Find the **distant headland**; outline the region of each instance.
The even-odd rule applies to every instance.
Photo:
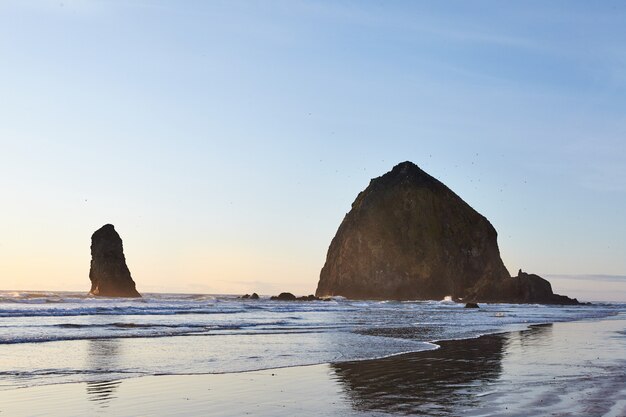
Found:
[[[519,272],[517,277],[511,277],[501,258],[497,242],[497,232],[488,220],[476,211],[445,185],[422,170],[417,165],[407,161],[397,165],[389,172],[380,177],[372,179],[368,187],[358,195],[341,224],[329,247],[325,264],[321,271],[316,296],[321,297],[338,295],[356,299],[440,300],[447,296],[466,301],[483,302],[578,304],[578,300],[554,294],[548,281],[536,275]]]

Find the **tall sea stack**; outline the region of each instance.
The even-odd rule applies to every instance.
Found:
[[[91,253],[92,258],[89,276],[91,283],[91,287],[90,294],[98,296],[117,297],[141,297],[135,287],[135,283],[132,278],[125,259],[122,241],[119,235],[111,224],[106,224],[92,234]]]
[[[367,188],[357,196],[350,211],[345,217],[330,245],[325,264],[321,272],[316,293],[319,297],[337,295],[358,299],[394,299],[399,300],[442,299],[446,296],[475,301],[575,303],[577,301],[552,294],[550,284],[538,276],[525,274],[517,278],[511,278],[500,257],[496,231],[489,221],[466,203],[446,186],[410,162],[402,162],[384,175],[372,180]]]

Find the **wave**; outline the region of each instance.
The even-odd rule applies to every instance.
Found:
[[[219,314],[235,314],[244,312],[245,309],[227,309],[185,308],[176,307],[168,308],[147,308],[125,307],[88,307],[86,308],[62,309],[40,309],[34,310],[12,309],[0,309],[0,317],[48,317],[52,316],[57,317],[80,316],[123,315],[133,316],[156,315],[185,315],[198,314],[202,315]]]
[[[178,336],[216,335],[239,330],[238,334],[249,334],[258,333],[271,334],[301,332],[316,332],[338,328],[334,326],[293,326],[290,321],[282,320],[270,321],[215,324],[188,323],[174,324],[122,322],[102,323],[98,324],[62,323],[40,326],[32,326],[38,331],[34,334],[18,335],[0,335],[0,345],[26,343],[37,343],[72,340],[92,340],[122,338],[150,338]],[[27,326],[22,326],[22,330]],[[57,333],[53,329],[58,329]]]
[[[0,344],[31,343],[66,340],[133,338],[227,334],[274,334],[300,332],[353,332],[365,336],[424,341],[441,337],[458,337],[487,332],[513,324],[563,321],[605,316],[619,307],[612,305],[580,306],[525,306],[506,304],[483,305],[479,310],[469,311],[451,300],[431,301],[352,301],[337,297],[331,302],[285,302],[263,299],[254,301],[238,299],[230,295],[175,294],[147,294],[143,299],[100,299],[81,293],[34,292],[0,292]]]

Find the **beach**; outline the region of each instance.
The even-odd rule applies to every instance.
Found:
[[[327,1],[0,0],[0,178],[2,185],[0,232],[0,417],[242,417],[626,417],[626,1]]]
[[[218,416],[375,416],[398,415],[443,416],[626,416],[626,315],[621,313],[607,318],[537,325],[524,330],[487,335],[476,338],[438,342],[439,349],[390,356],[385,358],[218,374],[190,375],[157,375],[120,379],[7,388],[0,391],[0,416],[191,416],[195,415]]]

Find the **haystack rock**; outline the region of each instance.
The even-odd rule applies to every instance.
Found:
[[[447,296],[465,301],[575,303],[575,300],[553,294],[549,283],[540,277],[527,275],[511,278],[500,257],[496,231],[489,221],[466,203],[446,186],[410,162],[402,162],[384,175],[372,180],[367,188],[358,195],[350,211],[345,217],[330,245],[315,296],[322,297],[337,295],[355,299],[440,300]]]
[[[92,283],[91,287],[90,294],[98,296],[117,297],[141,297],[136,288],[125,260],[122,241],[119,235],[111,224],[107,224],[92,234],[91,253],[92,257],[89,277]]]

